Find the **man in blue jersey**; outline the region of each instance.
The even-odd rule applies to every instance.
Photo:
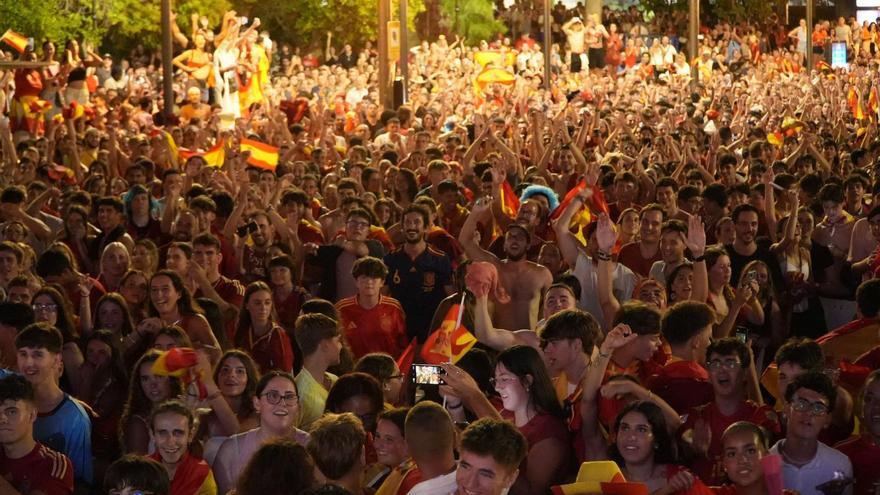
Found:
[[[34,425],[34,439],[58,452],[65,454],[73,464],[76,485],[92,483],[91,423],[84,407],[75,399],[62,391],[59,386],[59,379],[63,365],[61,359],[63,339],[59,329],[45,323],[35,323],[23,329],[16,338],[17,360],[18,370],[34,388],[34,402],[37,408],[38,416]]]

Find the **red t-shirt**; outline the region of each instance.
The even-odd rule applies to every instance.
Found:
[[[677,411],[685,411],[710,402],[714,399],[714,393],[707,372],[701,365],[694,361],[675,360],[661,367],[658,373],[648,379],[647,385],[651,392],[664,400]]]
[[[770,436],[769,440],[771,444],[780,436],[781,430],[778,416],[769,405],[760,406],[749,400],[742,402],[738,410],[732,416],[725,416],[718,410],[715,401],[692,409],[688,413],[684,423],[679,430],[680,434],[693,430],[698,418],[708,422],[711,432],[711,440],[708,453],[708,458],[695,458],[690,467],[702,480],[709,485],[719,485],[724,481],[725,477],[722,461],[722,454],[723,448],[721,440],[723,432],[732,424],[739,421],[748,421],[763,427]]]
[[[255,339],[250,328],[244,341],[238,346],[247,351],[254,359],[263,375],[272,370],[281,370],[287,372],[292,372],[293,366],[293,353],[290,340],[284,329],[276,325],[266,334]]]
[[[245,288],[239,281],[230,279],[222,275],[212,284],[217,294],[226,302],[234,307],[238,310],[242,310],[243,299]],[[234,336],[235,326],[237,322],[235,317],[225,321],[225,327],[227,338],[231,339]],[[205,297],[201,290],[198,288],[192,296],[196,298]]]
[[[37,442],[33,450],[22,458],[16,459],[6,458],[5,453],[0,448],[0,474],[20,492],[26,494],[36,490],[53,495],[71,494],[74,488],[73,467],[68,457]]]
[[[659,248],[652,258],[648,259],[643,258],[640,250],[638,242],[631,242],[621,247],[618,257],[618,262],[629,268],[635,273],[645,278],[649,277],[650,269],[654,262],[662,260],[661,254]]]
[[[852,437],[836,445],[835,448],[849,457],[852,464],[855,481],[853,495],[874,495],[880,482],[880,446],[868,435],[861,435]]]
[[[371,352],[384,352],[397,359],[410,342],[406,332],[406,320],[404,312],[400,304],[396,299],[386,296],[381,296],[378,304],[370,309],[365,309],[357,303],[357,296],[352,296],[341,300],[335,305],[340,316],[340,321],[355,359]]]

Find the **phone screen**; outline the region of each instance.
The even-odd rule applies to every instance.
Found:
[[[412,364],[412,371],[411,375],[413,378],[414,383],[424,385],[439,385],[441,381],[440,377],[443,372],[442,368],[438,365],[416,364]]]

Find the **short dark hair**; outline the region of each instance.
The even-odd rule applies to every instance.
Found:
[[[785,391],[785,398],[788,403],[791,403],[794,395],[799,389],[807,389],[823,395],[828,401],[828,413],[833,411],[837,397],[837,391],[835,386],[830,377],[821,371],[812,370],[796,377],[788,386]]]
[[[406,407],[398,407],[386,410],[385,410],[379,414],[378,421],[384,420],[393,423],[400,431],[402,436],[404,435],[406,418],[410,408]]]
[[[688,234],[688,227],[683,221],[676,219],[671,219],[666,221],[665,221],[661,227],[661,235],[665,234],[668,232],[678,232],[682,234],[686,237]]]
[[[411,408],[406,417],[404,434],[411,454],[416,461],[429,457],[435,457],[453,450],[455,433],[453,423],[448,413],[441,405],[431,401],[421,401]]]
[[[34,404],[34,392],[31,383],[27,381],[23,375],[12,373],[0,379],[0,402],[8,400],[17,401],[24,401]]]
[[[124,213],[124,204],[121,199],[114,196],[104,196],[99,199],[95,204],[96,210],[102,206],[107,206],[111,207],[119,213]]]
[[[370,256],[366,256],[355,261],[352,267],[352,276],[356,279],[362,276],[370,278],[376,278],[384,280],[388,273],[388,269],[382,260]]]
[[[780,347],[775,354],[774,360],[777,366],[788,363],[795,364],[805,370],[811,370],[818,369],[824,362],[823,352],[820,346],[814,340],[803,338],[791,338]]]
[[[548,291],[556,288],[565,287],[571,292],[575,300],[580,300],[582,289],[579,278],[568,271],[561,274],[556,277],[553,284],[548,289]]]
[[[192,199],[189,203],[189,208],[193,210],[197,209],[217,213],[217,205],[215,201],[210,197],[205,195],[199,195]]]
[[[527,441],[521,432],[511,422],[493,418],[482,418],[469,425],[462,434],[460,442],[460,449],[481,456],[491,456],[493,460],[508,470],[512,471],[516,470],[526,456],[528,449]]]
[[[724,439],[733,434],[743,431],[752,433],[756,438],[758,442],[758,447],[765,451],[768,449],[768,433],[760,426],[754,423],[746,421],[739,421],[732,424],[725,429],[722,435],[721,441],[724,442]]]
[[[818,198],[820,202],[825,202],[827,201],[835,203],[843,203],[845,199],[845,193],[843,188],[841,185],[834,183],[826,183],[819,191]]]
[[[205,232],[195,237],[192,241],[193,246],[197,245],[213,247],[219,252],[221,251],[222,247],[220,240],[215,236],[211,233]]]
[[[880,279],[875,278],[864,282],[856,289],[856,298],[858,310],[864,318],[876,318],[880,312]]]
[[[696,301],[681,301],[668,308],[661,321],[661,331],[664,337],[670,345],[681,345],[700,333],[707,326],[715,323],[715,313],[712,308],[705,303]]]
[[[166,400],[154,408],[151,412],[149,420],[149,426],[151,431],[154,431],[155,427],[155,420],[159,415],[168,413],[183,416],[187,419],[188,428],[192,431],[195,421],[195,417],[191,409],[189,408],[179,400]]]
[[[646,335],[659,334],[661,329],[661,312],[655,307],[640,301],[631,300],[622,304],[616,314],[612,326],[620,324],[627,324],[637,335]]]
[[[816,196],[822,187],[822,179],[818,174],[810,173],[803,176],[798,182],[798,187],[811,196]]]
[[[297,189],[291,189],[284,192],[281,197],[281,205],[288,205],[292,203],[300,204],[300,205],[308,207],[310,202],[308,195],[304,191]]]
[[[170,491],[170,482],[167,472],[163,466],[151,458],[134,454],[128,454],[110,464],[106,472],[103,483],[104,491],[108,492],[126,487],[147,491],[157,495],[168,495]]]
[[[702,193],[702,199],[712,201],[722,208],[727,206],[728,202],[728,196],[724,186],[718,183],[713,183],[706,186]]]
[[[30,305],[22,303],[16,303],[4,301],[0,303],[0,325],[12,327],[19,331],[23,329],[34,322],[34,312]],[[20,278],[20,276],[13,279],[14,282]],[[9,285],[12,286],[12,280]]]
[[[738,222],[739,217],[742,213],[749,212],[754,213],[760,220],[761,214],[759,210],[752,205],[748,203],[744,203],[736,206],[732,211],[730,216],[734,223]]]
[[[323,340],[334,338],[339,335],[339,329],[336,321],[322,314],[314,313],[310,314],[303,314],[298,317],[295,323],[295,329],[294,333],[295,339],[303,353],[304,357],[313,354]]]
[[[677,192],[677,199],[680,201],[689,201],[689,200],[697,197],[701,197],[700,191],[697,187],[692,185],[687,184],[680,187]]]
[[[19,264],[21,263],[24,257],[24,251],[15,243],[11,241],[5,240],[0,243],[0,252],[9,251],[7,252],[12,252],[16,259]]]
[[[407,214],[412,213],[417,213],[422,217],[425,227],[429,226],[430,220],[430,215],[428,211],[425,206],[416,203],[412,203],[402,211],[400,218],[403,219]]]
[[[358,217],[363,219],[372,225],[373,220],[371,215],[364,209],[359,207],[355,207],[349,211],[349,212],[346,216],[347,221],[354,217]]]
[[[443,194],[447,192],[453,192],[458,193],[459,189],[457,184],[451,180],[442,180],[438,185],[437,188],[438,193]]]
[[[20,204],[26,200],[26,190],[21,186],[15,185],[11,185],[4,188],[0,194],[0,203]]]
[[[59,329],[45,322],[32,323],[22,330],[16,337],[15,342],[16,349],[29,348],[33,348],[37,349],[42,348],[54,354],[60,354],[64,339]]]
[[[57,248],[50,248],[41,255],[37,261],[35,268],[36,273],[42,278],[61,276],[65,271],[73,269],[72,262],[64,252]]]
[[[591,314],[578,309],[572,309],[559,312],[548,318],[544,327],[540,334],[542,348],[549,341],[563,339],[572,339],[581,341],[583,353],[591,353],[602,335],[599,324]]]
[[[328,413],[314,422],[306,448],[320,471],[331,480],[339,480],[355,468],[363,452],[366,436],[364,429],[359,419],[352,413],[333,414]]]
[[[747,345],[736,338],[732,337],[725,337],[711,342],[706,351],[707,362],[712,353],[722,356],[736,355],[740,358],[741,368],[745,369],[749,367],[751,363],[750,353]]]
[[[655,189],[662,187],[667,187],[672,188],[673,192],[677,192],[679,188],[678,183],[674,178],[667,176],[659,178],[656,184]]]
[[[291,440],[283,440],[279,439],[263,444],[251,457],[238,480],[235,492],[239,495],[260,495],[277,493],[278,487],[284,487],[287,493],[302,494],[308,488],[313,486],[315,481],[313,461],[304,447]]]

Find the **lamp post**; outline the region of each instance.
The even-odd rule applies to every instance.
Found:
[[[163,91],[163,113],[166,117],[170,117],[173,113],[174,101],[173,87],[172,44],[171,21],[171,0],[161,0],[161,22],[162,26],[161,41],[162,49]]]
[[[543,42],[544,48],[544,87],[548,90],[550,89],[551,65],[551,46],[552,42],[551,31],[551,25],[552,21],[551,14],[551,0],[544,0],[544,14],[543,12],[544,30]]]
[[[806,51],[805,55],[808,74],[811,72],[814,66],[813,61],[813,49],[812,45],[813,25],[813,14],[814,0],[806,0],[806,21],[805,19],[806,27],[805,31],[806,41]]]
[[[403,85],[402,92],[402,103],[408,102],[408,87],[409,83],[408,62],[408,35],[407,12],[407,4],[408,0],[399,0],[400,45],[400,55],[398,64],[401,72]]]
[[[388,22],[390,19],[390,5],[389,0],[379,0],[379,7],[378,12],[379,16],[378,37],[379,65],[379,95],[381,104],[384,109],[389,109],[393,106],[390,82],[389,57],[388,30]]]
[[[691,60],[691,78],[692,84],[696,83],[698,75],[698,70],[695,63],[699,56],[698,52],[699,48],[698,38],[700,21],[699,22],[700,10],[699,0],[689,0],[689,12],[688,35],[688,49]]]

